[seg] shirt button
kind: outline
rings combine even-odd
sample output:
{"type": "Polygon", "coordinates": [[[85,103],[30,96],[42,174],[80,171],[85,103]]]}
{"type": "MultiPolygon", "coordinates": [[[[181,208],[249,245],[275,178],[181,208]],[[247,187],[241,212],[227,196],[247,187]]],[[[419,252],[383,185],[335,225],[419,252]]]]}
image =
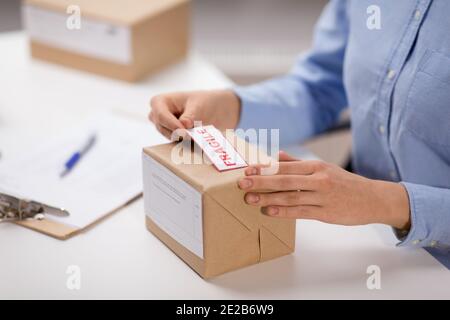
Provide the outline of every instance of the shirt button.
{"type": "Polygon", "coordinates": [[[413,245],[418,245],[420,242],[420,240],[415,240],[413,241],[412,242],[413,245]]]}
{"type": "Polygon", "coordinates": [[[390,69],[388,72],[387,77],[389,80],[393,79],[395,77],[396,73],[394,70],[390,69]]]}
{"type": "Polygon", "coordinates": [[[378,129],[380,133],[380,134],[384,134],[385,132],[385,127],[382,125],[380,125],[378,129]]]}
{"type": "Polygon", "coordinates": [[[390,171],[389,174],[391,178],[395,179],[397,176],[395,171],[390,171]]]}
{"type": "Polygon", "coordinates": [[[418,20],[420,19],[421,15],[421,14],[420,10],[416,10],[414,16],[415,19],[418,20]]]}
{"type": "Polygon", "coordinates": [[[437,245],[437,241],[434,240],[430,242],[430,247],[436,247],[437,245]]]}

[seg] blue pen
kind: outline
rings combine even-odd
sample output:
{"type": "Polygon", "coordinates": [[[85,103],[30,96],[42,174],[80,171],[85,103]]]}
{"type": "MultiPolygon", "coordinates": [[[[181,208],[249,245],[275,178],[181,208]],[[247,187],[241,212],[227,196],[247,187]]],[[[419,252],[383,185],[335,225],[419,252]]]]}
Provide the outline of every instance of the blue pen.
{"type": "Polygon", "coordinates": [[[70,158],[65,162],[64,166],[64,170],[61,174],[60,176],[61,178],[67,175],[72,170],[85,154],[86,154],[91,150],[95,143],[97,138],[96,134],[92,134],[88,139],[84,146],[83,145],[82,149],[72,154],[70,158]]]}

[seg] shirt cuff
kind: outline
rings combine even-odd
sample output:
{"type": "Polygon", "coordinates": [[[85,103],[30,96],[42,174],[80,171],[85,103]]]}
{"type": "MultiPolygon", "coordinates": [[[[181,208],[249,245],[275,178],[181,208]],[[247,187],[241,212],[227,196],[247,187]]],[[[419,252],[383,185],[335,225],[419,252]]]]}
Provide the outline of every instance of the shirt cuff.
{"type": "Polygon", "coordinates": [[[394,232],[400,242],[396,246],[404,247],[408,246],[419,247],[426,247],[443,252],[448,253],[450,248],[447,240],[441,238],[448,238],[448,233],[445,218],[442,222],[440,215],[450,208],[441,207],[440,199],[443,195],[439,194],[436,190],[437,188],[430,187],[409,183],[401,182],[408,192],[411,220],[411,227],[409,232],[404,232],[400,230],[394,229],[394,232]],[[447,235],[443,237],[443,233],[447,235]]]}

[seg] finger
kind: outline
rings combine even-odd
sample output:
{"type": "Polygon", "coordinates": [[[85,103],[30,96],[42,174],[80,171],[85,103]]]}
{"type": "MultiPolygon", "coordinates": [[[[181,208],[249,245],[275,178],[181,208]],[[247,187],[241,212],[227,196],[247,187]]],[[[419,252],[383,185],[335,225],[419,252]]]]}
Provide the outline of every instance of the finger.
{"type": "Polygon", "coordinates": [[[154,118],[154,112],[152,111],[150,111],[148,117],[149,120],[153,123],[155,123],[154,118]]]}
{"type": "Polygon", "coordinates": [[[254,165],[247,167],[244,171],[245,175],[248,176],[255,175],[259,175],[260,173],[259,165],[254,165]]]}
{"type": "Polygon", "coordinates": [[[274,162],[270,164],[259,164],[251,165],[247,168],[246,168],[244,172],[246,176],[259,175],[271,175],[278,174],[279,172],[279,167],[280,163],[278,162],[274,162]]]}
{"type": "Polygon", "coordinates": [[[270,175],[266,173],[270,170],[276,172],[271,174],[276,174],[278,171],[278,162],[275,162],[275,163],[268,165],[270,164],[259,164],[251,165],[245,169],[244,173],[248,176],[255,175],[270,175]],[[276,166],[276,170],[271,170],[269,169],[274,168],[275,165],[276,166]]]}
{"type": "Polygon", "coordinates": [[[261,212],[269,216],[282,218],[299,219],[307,219],[320,220],[323,213],[323,208],[319,206],[307,205],[302,205],[300,206],[286,207],[280,206],[276,206],[262,207],[261,212]]]}
{"type": "Polygon", "coordinates": [[[164,127],[158,124],[156,124],[156,127],[159,132],[168,139],[171,140],[172,140],[172,131],[171,131],[164,127]]]}
{"type": "Polygon", "coordinates": [[[174,114],[172,114],[169,110],[165,109],[160,111],[160,112],[156,114],[156,118],[159,124],[164,127],[170,131],[173,131],[177,129],[182,129],[185,127],[184,126],[180,120],[176,118],[174,114]]]}
{"type": "Polygon", "coordinates": [[[238,181],[239,187],[244,190],[265,190],[280,191],[303,190],[308,190],[312,191],[317,189],[318,186],[317,179],[312,178],[312,176],[300,175],[283,175],[261,176],[255,175],[257,176],[248,176],[238,181]]]}
{"type": "Polygon", "coordinates": [[[314,173],[319,169],[319,165],[317,161],[311,160],[305,160],[301,161],[296,161],[280,162],[279,165],[279,170],[278,174],[283,175],[293,175],[310,175],[314,173]]]}
{"type": "Polygon", "coordinates": [[[183,124],[180,121],[175,115],[178,111],[176,107],[167,99],[159,98],[161,99],[156,99],[151,101],[152,108],[151,115],[153,123],[157,123],[162,126],[171,131],[175,130],[179,128],[184,128],[183,124]]]}
{"type": "Polygon", "coordinates": [[[194,127],[194,123],[195,117],[192,111],[188,109],[189,110],[185,110],[185,112],[179,117],[180,121],[186,129],[190,129],[194,127]]]}
{"type": "MultiPolygon", "coordinates": [[[[245,174],[248,175],[271,175],[267,173],[269,173],[273,174],[272,171],[274,170],[267,170],[267,168],[271,168],[275,165],[272,163],[270,164],[256,164],[249,167],[245,170],[245,174]]],[[[276,163],[277,167],[279,165],[281,161],[285,162],[290,161],[302,161],[299,159],[297,159],[291,156],[285,152],[280,150],[278,155],[280,162],[276,163]]]]}
{"type": "Polygon", "coordinates": [[[172,132],[172,136],[171,134],[172,139],[170,140],[176,141],[183,140],[189,137],[189,134],[188,134],[186,129],[177,129],[173,131],[172,132]]]}
{"type": "MultiPolygon", "coordinates": [[[[307,161],[302,161],[296,160],[298,161],[278,162],[278,171],[274,174],[283,175],[308,175],[312,174],[317,171],[318,165],[316,161],[306,160],[307,161]]],[[[269,170],[263,170],[268,166],[260,165],[254,165],[246,168],[245,173],[247,176],[256,175],[265,175],[263,171],[267,172],[269,170]]]]}
{"type": "Polygon", "coordinates": [[[184,137],[180,132],[186,131],[183,129],[177,129],[173,131],[171,131],[164,127],[154,120],[154,112],[150,112],[149,117],[150,121],[154,124],[158,131],[168,139],[172,141],[178,141],[180,137],[184,137]]]}
{"type": "Polygon", "coordinates": [[[291,156],[287,153],[281,150],[279,152],[279,161],[297,161],[300,159],[295,159],[297,158],[291,156]]]}
{"type": "Polygon", "coordinates": [[[310,205],[320,205],[320,198],[317,192],[311,191],[287,191],[285,192],[263,193],[247,193],[245,196],[245,200],[247,204],[258,206],[287,206],[310,205]]]}

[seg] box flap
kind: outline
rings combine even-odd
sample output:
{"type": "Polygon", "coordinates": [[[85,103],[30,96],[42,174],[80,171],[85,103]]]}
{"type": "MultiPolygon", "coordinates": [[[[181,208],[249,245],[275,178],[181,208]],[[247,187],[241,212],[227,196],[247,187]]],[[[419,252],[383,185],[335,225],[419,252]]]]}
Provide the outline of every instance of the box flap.
{"type": "Polygon", "coordinates": [[[203,219],[204,231],[204,254],[206,263],[205,270],[205,277],[211,277],[247,265],[258,263],[260,260],[259,236],[258,232],[251,231],[247,228],[238,220],[221,206],[217,201],[213,199],[207,194],[205,194],[203,204],[204,214],[203,219]]]}
{"type": "Polygon", "coordinates": [[[113,22],[125,25],[130,25],[141,22],[142,20],[152,16],[157,15],[178,5],[189,2],[189,0],[25,0],[26,4],[34,5],[66,13],[67,8],[72,5],[78,5],[81,9],[81,14],[89,17],[113,22]]]}
{"type": "Polygon", "coordinates": [[[266,226],[261,226],[259,230],[260,252],[260,260],[261,262],[273,259],[280,256],[289,254],[293,252],[294,248],[289,246],[283,241],[276,236],[275,236],[273,232],[265,227],[266,226]]]}
{"type": "Polygon", "coordinates": [[[260,226],[263,226],[277,238],[281,241],[293,251],[295,248],[296,219],[290,219],[276,218],[268,216],[262,214],[261,217],[262,221],[260,226]]]}
{"type": "MultiPolygon", "coordinates": [[[[237,219],[251,231],[256,231],[262,228],[273,235],[275,241],[276,239],[292,251],[295,246],[295,220],[291,219],[283,219],[271,217],[262,214],[259,207],[251,206],[245,203],[244,198],[245,192],[239,189],[234,181],[228,184],[206,190],[206,193],[219,203],[223,208],[237,219]]],[[[240,177],[236,176],[236,181],[240,177]]]]}

